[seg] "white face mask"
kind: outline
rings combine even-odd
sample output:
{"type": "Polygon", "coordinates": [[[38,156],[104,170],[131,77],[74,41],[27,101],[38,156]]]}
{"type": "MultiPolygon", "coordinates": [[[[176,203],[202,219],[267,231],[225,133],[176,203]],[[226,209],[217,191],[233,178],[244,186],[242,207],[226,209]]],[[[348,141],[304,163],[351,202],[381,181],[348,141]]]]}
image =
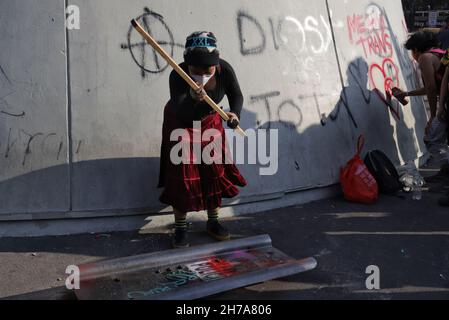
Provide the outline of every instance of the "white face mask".
{"type": "Polygon", "coordinates": [[[199,75],[191,74],[191,76],[193,80],[201,85],[205,86],[208,82],[215,74],[215,69],[214,72],[210,75],[199,75]]]}

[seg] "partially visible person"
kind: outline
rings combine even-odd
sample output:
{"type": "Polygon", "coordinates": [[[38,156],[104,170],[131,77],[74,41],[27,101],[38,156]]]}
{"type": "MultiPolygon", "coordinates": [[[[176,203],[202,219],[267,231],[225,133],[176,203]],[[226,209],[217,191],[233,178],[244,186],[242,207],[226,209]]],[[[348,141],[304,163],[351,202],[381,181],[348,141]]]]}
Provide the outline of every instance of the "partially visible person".
{"type": "MultiPolygon", "coordinates": [[[[440,121],[445,121],[447,124],[449,121],[449,50],[447,50],[446,55],[442,58],[441,63],[446,67],[445,72],[443,78],[441,87],[440,94],[439,106],[437,112],[437,116],[440,121]]],[[[439,199],[439,206],[449,207],[449,193],[446,197],[439,199]]]]}
{"type": "MultiPolygon", "coordinates": [[[[431,128],[441,124],[433,121],[435,120],[440,121],[436,118],[438,103],[438,99],[445,70],[445,67],[441,64],[441,60],[444,55],[445,51],[437,47],[439,43],[434,33],[421,31],[412,35],[405,44],[406,49],[411,51],[413,57],[417,62],[421,71],[424,87],[408,92],[402,92],[396,96],[399,100],[408,96],[427,96],[430,109],[430,116],[426,125],[426,136],[432,136],[431,128]]],[[[443,133],[439,138],[446,140],[445,127],[441,130],[437,130],[443,133]]],[[[446,143],[446,141],[441,141],[442,143],[446,143]]]]}
{"type": "Polygon", "coordinates": [[[449,50],[447,50],[445,54],[441,60],[441,64],[445,67],[444,77],[443,75],[442,82],[440,92],[439,105],[438,103],[437,118],[441,121],[445,121],[449,113],[448,112],[448,107],[449,95],[448,97],[449,89],[449,50]]]}
{"type": "Polygon", "coordinates": [[[449,16],[447,16],[445,20],[445,24],[440,30],[437,36],[437,38],[440,42],[440,47],[445,50],[449,49],[449,16]]]}

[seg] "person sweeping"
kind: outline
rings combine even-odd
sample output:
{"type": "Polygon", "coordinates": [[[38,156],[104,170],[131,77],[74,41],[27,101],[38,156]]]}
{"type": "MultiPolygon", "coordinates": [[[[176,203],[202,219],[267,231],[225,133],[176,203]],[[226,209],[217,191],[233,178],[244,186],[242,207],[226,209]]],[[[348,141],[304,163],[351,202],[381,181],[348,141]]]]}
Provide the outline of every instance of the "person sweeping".
{"type": "Polygon", "coordinates": [[[208,219],[207,224],[207,233],[215,239],[221,241],[230,239],[230,233],[218,220],[222,199],[235,197],[239,192],[237,186],[244,187],[247,183],[233,162],[229,163],[224,161],[228,150],[224,129],[220,115],[205,102],[206,94],[217,104],[227,95],[231,111],[226,113],[229,119],[227,123],[230,128],[234,129],[238,127],[243,104],[243,98],[237,78],[233,69],[229,63],[220,58],[215,35],[211,32],[202,31],[193,33],[187,37],[184,54],[184,62],[179,65],[199,86],[199,90],[193,90],[177,72],[172,71],[169,79],[170,99],[165,107],[162,134],[161,161],[158,187],[164,188],[159,201],[173,207],[175,222],[175,231],[173,239],[173,247],[178,248],[189,247],[189,243],[187,235],[187,213],[207,210],[208,219]],[[212,137],[214,142],[220,142],[221,161],[208,164],[193,158],[198,156],[193,151],[189,161],[178,163],[170,158],[171,149],[180,141],[171,141],[170,136],[175,129],[182,129],[188,132],[187,136],[190,150],[195,150],[195,143],[200,145],[202,155],[205,147],[209,145],[212,141],[196,141],[194,121],[200,121],[201,133],[209,129],[215,129],[219,136],[212,137]]]}

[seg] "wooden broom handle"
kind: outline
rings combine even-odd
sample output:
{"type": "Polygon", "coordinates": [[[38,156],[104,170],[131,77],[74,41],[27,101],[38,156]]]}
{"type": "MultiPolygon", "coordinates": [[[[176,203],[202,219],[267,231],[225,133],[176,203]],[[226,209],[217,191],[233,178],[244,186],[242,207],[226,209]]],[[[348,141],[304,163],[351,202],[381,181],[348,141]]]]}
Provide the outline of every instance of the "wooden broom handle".
{"type": "MultiPolygon", "coordinates": [[[[192,89],[196,91],[200,90],[200,87],[184,71],[173,59],[142,27],[134,18],[131,22],[132,25],[142,36],[170,65],[189,85],[192,89]]],[[[224,111],[206,94],[204,99],[213,109],[219,113],[221,117],[224,121],[228,121],[229,119],[228,115],[224,111]]],[[[239,125],[235,130],[241,134],[242,136],[246,136],[245,132],[241,128],[239,125]]]]}

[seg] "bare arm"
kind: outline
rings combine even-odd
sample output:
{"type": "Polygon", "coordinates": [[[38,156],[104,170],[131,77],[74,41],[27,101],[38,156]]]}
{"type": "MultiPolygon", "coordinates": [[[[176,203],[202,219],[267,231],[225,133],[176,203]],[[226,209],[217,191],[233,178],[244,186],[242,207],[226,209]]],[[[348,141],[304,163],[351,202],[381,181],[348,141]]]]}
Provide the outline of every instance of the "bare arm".
{"type": "Polygon", "coordinates": [[[407,93],[407,96],[422,96],[427,94],[427,91],[425,87],[423,87],[421,88],[416,90],[410,91],[407,93]]]}

